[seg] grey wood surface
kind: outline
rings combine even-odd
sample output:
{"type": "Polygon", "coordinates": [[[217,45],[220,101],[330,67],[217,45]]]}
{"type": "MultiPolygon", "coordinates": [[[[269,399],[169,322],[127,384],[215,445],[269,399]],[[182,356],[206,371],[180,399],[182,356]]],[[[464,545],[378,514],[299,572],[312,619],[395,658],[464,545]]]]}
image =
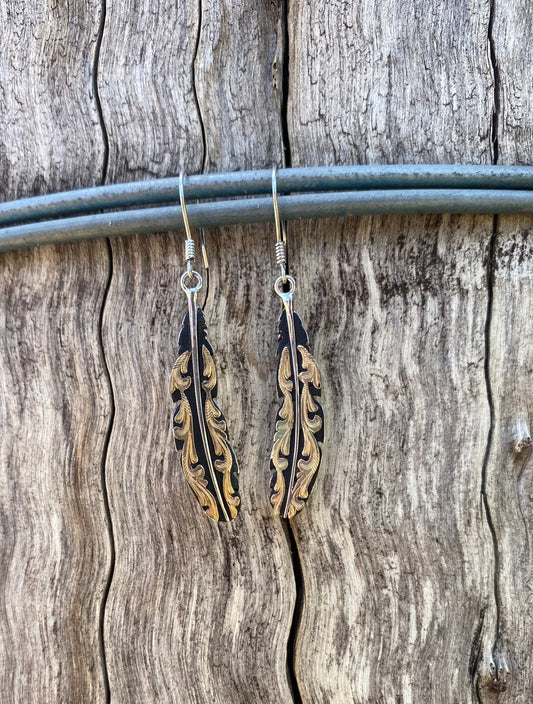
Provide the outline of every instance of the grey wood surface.
{"type": "Polygon", "coordinates": [[[98,45],[104,6],[100,0],[78,0],[73,3],[35,3],[6,0],[0,4],[0,25],[2,29],[0,44],[0,127],[2,147],[0,151],[1,194],[4,200],[40,193],[96,185],[101,181],[105,150],[94,83],[98,45]]]}
{"type": "Polygon", "coordinates": [[[102,461],[109,420],[110,396],[100,347],[99,312],[108,276],[104,242],[13,252],[2,256],[1,313],[2,334],[0,415],[3,429],[0,444],[2,471],[0,481],[0,577],[2,584],[0,627],[0,676],[2,699],[7,702],[105,702],[105,680],[101,648],[100,625],[110,557],[106,515],[102,489],[102,461]]]}
{"type": "MultiPolygon", "coordinates": [[[[311,224],[291,231],[291,240],[306,287],[302,295],[308,318],[316,309],[317,358],[327,360],[324,387],[327,439],[322,481],[323,494],[295,524],[305,592],[295,665],[304,702],[403,701],[477,701],[477,672],[491,664],[489,625],[497,620],[493,596],[494,559],[492,541],[482,502],[484,460],[490,421],[484,366],[488,291],[486,268],[492,232],[492,218],[417,217],[311,224]],[[319,607],[332,596],[342,607],[331,610],[319,607]],[[317,672],[315,662],[331,663],[317,672]],[[488,658],[477,660],[481,645],[488,658]],[[320,251],[319,261],[305,253],[320,251]]],[[[334,3],[324,9],[310,2],[293,6],[289,27],[293,28],[289,122],[293,163],[410,162],[491,162],[490,134],[494,96],[492,71],[488,55],[489,9],[486,3],[410,5],[387,2],[358,4],[347,12],[334,3]],[[327,59],[339,66],[340,78],[330,89],[331,75],[320,68],[327,59]],[[328,28],[323,32],[307,32],[308,26],[328,28]]]]}
{"type": "MultiPolygon", "coordinates": [[[[512,701],[530,701],[533,693],[532,665],[533,636],[529,618],[533,605],[533,556],[531,543],[533,520],[531,454],[531,423],[532,419],[531,386],[533,375],[533,329],[530,312],[533,304],[531,218],[520,216],[501,216],[496,219],[492,245],[490,327],[488,343],[490,389],[494,420],[486,471],[486,489],[496,558],[495,573],[495,595],[498,611],[498,620],[491,676],[501,682],[507,682],[512,701]]],[[[533,141],[532,120],[531,116],[533,77],[531,61],[531,43],[527,39],[531,27],[532,9],[531,4],[523,1],[496,5],[494,13],[493,50],[498,63],[496,76],[499,100],[495,116],[496,149],[499,164],[530,164],[533,141]]],[[[485,693],[484,702],[496,699],[493,693],[485,693]]]]}
{"type": "MultiPolygon", "coordinates": [[[[269,455],[276,410],[276,324],[281,306],[272,288],[276,275],[273,226],[233,227],[206,232],[211,275],[201,297],[217,362],[220,400],[241,470],[242,513],[229,525],[216,525],[205,518],[183,477],[170,431],[171,401],[167,388],[186,300],[178,284],[183,267],[182,232],[3,253],[0,291],[2,327],[0,477],[0,691],[5,702],[320,703],[530,702],[533,691],[531,619],[531,392],[533,353],[530,217],[434,216],[291,223],[288,230],[290,269],[296,279],[295,301],[322,373],[326,436],[320,476],[305,510],[286,525],[272,515],[269,499],[269,455]]],[[[140,0],[81,1],[41,5],[8,1],[0,6],[0,169],[3,199],[73,187],[205,171],[353,163],[528,163],[531,159],[531,10],[526,0],[326,3],[204,0],[200,3],[140,0]]]]}
{"type": "MultiPolygon", "coordinates": [[[[110,272],[104,241],[7,253],[1,257],[0,309],[1,313],[0,482],[0,689],[3,702],[102,702],[106,700],[105,664],[102,652],[101,623],[111,557],[102,473],[105,444],[110,422],[111,398],[101,346],[100,313],[110,272]]],[[[40,6],[7,1],[1,4],[0,71],[0,188],[4,199],[100,183],[105,153],[93,83],[95,55],[102,11],[100,1],[40,6]]]]}

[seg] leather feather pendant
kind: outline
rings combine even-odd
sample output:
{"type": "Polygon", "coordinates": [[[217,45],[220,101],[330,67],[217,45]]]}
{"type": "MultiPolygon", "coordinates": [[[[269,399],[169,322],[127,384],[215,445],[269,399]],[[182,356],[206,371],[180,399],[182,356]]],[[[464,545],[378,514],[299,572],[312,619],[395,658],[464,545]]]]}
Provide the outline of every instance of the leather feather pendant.
{"type": "Polygon", "coordinates": [[[178,358],[173,368],[170,381],[170,394],[177,405],[173,417],[173,432],[177,449],[181,451],[181,463],[187,481],[206,513],[211,519],[229,521],[237,516],[240,503],[238,491],[238,465],[228,437],[226,421],[215,401],[217,390],[217,380],[212,348],[207,339],[205,317],[192,295],[188,295],[189,309],[184,319],[179,338],[178,358]]]}
{"type": "Polygon", "coordinates": [[[271,467],[274,471],[271,481],[271,500],[275,513],[290,519],[303,508],[316,479],[321,457],[320,445],[323,440],[323,411],[317,399],[321,391],[320,373],[309,349],[308,337],[299,317],[292,309],[292,297],[279,292],[284,302],[284,308],[279,319],[278,370],[278,394],[282,401],[277,417],[271,460],[271,467]]]}

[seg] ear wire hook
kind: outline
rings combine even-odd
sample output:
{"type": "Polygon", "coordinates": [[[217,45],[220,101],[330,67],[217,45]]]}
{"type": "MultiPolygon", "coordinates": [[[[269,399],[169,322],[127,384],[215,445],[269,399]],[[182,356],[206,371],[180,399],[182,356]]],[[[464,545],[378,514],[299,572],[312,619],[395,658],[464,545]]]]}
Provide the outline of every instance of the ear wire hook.
{"type": "MultiPolygon", "coordinates": [[[[183,184],[184,172],[182,171],[179,176],[179,189],[180,203],[187,237],[186,243],[191,240],[192,256],[188,258],[186,252],[186,258],[188,261],[188,270],[190,274],[192,267],[191,262],[195,257],[194,242],[192,238],[185,202],[183,184]]],[[[208,270],[209,266],[206,247],[205,232],[203,227],[200,228],[201,240],[201,248],[203,261],[205,269],[208,270]]]]}
{"type": "MultiPolygon", "coordinates": [[[[182,211],[183,220],[186,233],[185,246],[185,256],[187,269],[181,278],[181,286],[187,294],[191,291],[197,292],[202,287],[202,278],[199,273],[193,270],[193,263],[195,259],[195,243],[191,233],[188,216],[185,203],[183,183],[185,172],[181,171],[179,177],[179,191],[180,203],[182,211]],[[190,288],[185,285],[185,278],[190,282],[196,277],[197,281],[196,285],[190,288]]],[[[203,246],[205,248],[205,241],[203,246]]]]}
{"type": "Polygon", "coordinates": [[[281,273],[281,278],[284,285],[287,281],[287,275],[286,266],[287,262],[286,253],[286,230],[284,225],[280,220],[277,194],[276,167],[273,167],[272,172],[272,194],[273,200],[276,235],[276,243],[275,247],[276,257],[276,263],[280,265],[281,273]]]}

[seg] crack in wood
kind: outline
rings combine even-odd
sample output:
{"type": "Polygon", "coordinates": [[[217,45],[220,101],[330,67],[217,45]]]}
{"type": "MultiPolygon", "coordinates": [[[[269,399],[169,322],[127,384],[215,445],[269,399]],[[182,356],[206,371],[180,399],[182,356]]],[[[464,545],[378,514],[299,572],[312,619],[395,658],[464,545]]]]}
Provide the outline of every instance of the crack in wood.
{"type": "Polygon", "coordinates": [[[102,164],[102,169],[101,184],[104,185],[107,181],[109,157],[109,137],[104,117],[99,91],[98,82],[100,59],[100,54],[105,28],[107,6],[106,4],[107,0],[101,0],[101,13],[100,20],[95,48],[92,71],[94,97],[103,139],[104,150],[102,164]]]}
{"type": "Polygon", "coordinates": [[[488,37],[490,61],[493,73],[494,85],[494,95],[493,93],[494,102],[490,134],[490,138],[492,154],[492,164],[498,164],[499,154],[499,127],[500,105],[500,80],[499,69],[496,57],[496,52],[493,31],[495,8],[495,0],[491,0],[489,8],[488,37]]]}
{"type": "Polygon", "coordinates": [[[115,544],[113,527],[106,476],[106,470],[110,440],[114,425],[115,409],[115,397],[110,373],[105,354],[103,339],[103,321],[104,313],[113,275],[113,263],[111,243],[106,239],[109,258],[109,274],[101,306],[98,329],[101,354],[108,387],[111,406],[109,422],[102,455],[101,474],[102,495],[106,520],[110,553],[109,569],[99,611],[99,628],[100,650],[103,674],[105,698],[106,704],[111,701],[111,697],[105,643],[105,615],[108,598],[114,573],[115,561],[115,544]]]}
{"type": "MultiPolygon", "coordinates": [[[[296,596],[291,625],[287,642],[287,672],[289,684],[295,704],[302,704],[303,700],[299,687],[296,671],[296,642],[300,626],[304,597],[304,584],[302,568],[294,531],[291,522],[285,521],[284,526],[288,542],[293,569],[296,596]]],[[[281,34],[283,41],[281,56],[281,95],[280,106],[281,136],[283,151],[284,167],[292,167],[292,161],[288,121],[289,87],[289,65],[290,61],[289,40],[289,25],[288,21],[289,9],[289,0],[284,0],[281,9],[281,34]]],[[[286,251],[287,262],[286,267],[288,273],[290,262],[290,252],[286,251]]]]}
{"type": "Polygon", "coordinates": [[[470,678],[474,684],[477,680],[477,672],[481,649],[481,637],[485,615],[487,608],[485,605],[480,611],[478,622],[473,638],[470,654],[469,665],[469,670],[470,678]]]}
{"type": "Polygon", "coordinates": [[[281,133],[284,157],[285,167],[292,167],[292,162],[291,147],[290,143],[288,121],[288,101],[290,81],[289,64],[289,28],[288,24],[289,0],[285,0],[282,7],[281,16],[283,44],[282,48],[281,87],[281,133]]]}
{"type": "MultiPolygon", "coordinates": [[[[98,333],[100,349],[108,388],[111,407],[108,427],[103,449],[101,465],[101,484],[110,555],[108,572],[99,611],[99,632],[100,650],[105,700],[107,704],[111,701],[111,697],[105,640],[105,618],[107,602],[114,574],[115,558],[115,546],[113,526],[106,477],[106,473],[109,445],[114,424],[115,408],[115,400],[114,391],[105,353],[103,338],[103,321],[104,313],[113,275],[113,268],[112,247],[108,237],[106,243],[108,253],[109,273],[105,288],[99,315],[98,333]]],[[[100,65],[100,54],[105,29],[107,9],[107,0],[101,0],[101,13],[94,55],[92,76],[94,95],[104,146],[101,180],[102,186],[107,182],[109,158],[109,137],[106,125],[99,93],[98,81],[100,65]]]]}
{"type": "MultiPolygon", "coordinates": [[[[195,46],[191,64],[192,70],[192,88],[200,125],[203,153],[202,164],[200,173],[204,173],[207,161],[207,146],[206,127],[202,113],[197,87],[196,72],[196,64],[201,37],[203,24],[202,19],[202,0],[198,0],[198,26],[195,46]]],[[[206,301],[207,299],[207,291],[206,293],[206,301]]]]}
{"type": "Polygon", "coordinates": [[[297,639],[300,626],[304,599],[304,584],[302,567],[293,528],[289,521],[283,521],[283,522],[291,557],[294,575],[295,591],[296,596],[294,606],[292,620],[287,643],[287,673],[289,684],[293,698],[294,704],[304,704],[299,687],[296,672],[295,652],[297,639]]]}
{"type": "MultiPolygon", "coordinates": [[[[487,287],[488,291],[487,312],[485,327],[485,376],[487,396],[490,412],[490,424],[482,470],[481,494],[487,522],[493,542],[494,566],[493,583],[495,607],[496,608],[495,645],[499,632],[500,605],[499,582],[499,556],[497,536],[491,513],[487,492],[487,471],[493,442],[494,428],[494,405],[490,375],[490,335],[493,304],[493,291],[495,244],[498,224],[496,214],[493,218],[493,228],[489,248],[487,267],[487,287]]],[[[476,693],[480,704],[482,700],[480,688],[480,676],[478,672],[478,679],[476,685],[476,693]]]]}
{"type": "MultiPolygon", "coordinates": [[[[485,376],[490,415],[490,425],[482,472],[482,500],[489,529],[492,537],[494,558],[494,571],[493,582],[496,617],[495,622],[495,632],[488,674],[477,672],[475,689],[477,698],[480,703],[485,699],[484,692],[488,688],[494,693],[504,692],[507,688],[508,667],[501,645],[500,622],[501,616],[500,565],[499,549],[497,532],[492,516],[487,490],[487,473],[494,440],[495,416],[494,401],[490,373],[490,338],[493,306],[495,262],[496,258],[496,240],[499,227],[499,216],[494,214],[487,268],[487,281],[488,293],[487,314],[485,330],[485,376]]],[[[489,7],[488,35],[489,53],[494,82],[493,107],[490,131],[492,163],[497,165],[499,156],[500,78],[493,33],[495,10],[495,0],[491,0],[489,7]]],[[[476,661],[476,671],[478,668],[479,652],[476,661]]]]}

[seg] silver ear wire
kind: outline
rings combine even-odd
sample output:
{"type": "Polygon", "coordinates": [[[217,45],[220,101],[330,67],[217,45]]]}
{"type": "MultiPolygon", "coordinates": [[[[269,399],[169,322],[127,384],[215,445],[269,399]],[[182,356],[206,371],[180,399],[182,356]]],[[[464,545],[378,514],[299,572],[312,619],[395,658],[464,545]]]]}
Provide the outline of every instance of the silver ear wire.
{"type": "Polygon", "coordinates": [[[183,185],[184,173],[182,170],[179,176],[179,195],[184,225],[186,233],[185,246],[185,257],[187,269],[190,278],[193,273],[193,263],[195,259],[195,244],[191,233],[185,202],[183,185]]]}
{"type": "Polygon", "coordinates": [[[276,233],[276,243],[275,247],[276,263],[280,266],[283,283],[286,283],[287,279],[287,275],[286,266],[287,262],[286,249],[286,229],[280,220],[277,193],[276,167],[273,167],[272,174],[272,192],[276,233]]]}

